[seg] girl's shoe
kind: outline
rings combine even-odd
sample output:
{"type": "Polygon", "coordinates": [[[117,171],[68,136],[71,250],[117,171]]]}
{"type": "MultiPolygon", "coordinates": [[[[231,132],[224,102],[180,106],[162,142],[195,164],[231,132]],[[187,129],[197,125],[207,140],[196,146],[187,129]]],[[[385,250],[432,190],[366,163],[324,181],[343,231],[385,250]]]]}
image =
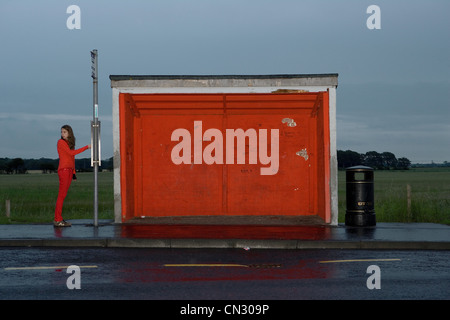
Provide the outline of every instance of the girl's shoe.
{"type": "Polygon", "coordinates": [[[59,221],[54,221],[54,227],[71,227],[71,223],[67,222],[63,220],[59,221]]]}

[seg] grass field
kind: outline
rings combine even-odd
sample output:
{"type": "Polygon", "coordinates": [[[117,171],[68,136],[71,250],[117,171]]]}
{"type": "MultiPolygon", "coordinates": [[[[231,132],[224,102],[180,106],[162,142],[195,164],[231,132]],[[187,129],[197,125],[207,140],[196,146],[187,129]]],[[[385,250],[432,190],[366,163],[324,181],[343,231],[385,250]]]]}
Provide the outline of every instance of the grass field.
{"type": "MultiPolygon", "coordinates": [[[[0,223],[8,223],[5,212],[5,200],[10,199],[11,215],[10,219],[12,223],[24,223],[49,222],[53,221],[56,201],[58,193],[59,182],[57,174],[20,174],[18,175],[0,175],[0,223]]],[[[77,180],[72,182],[67,196],[64,202],[63,213],[64,220],[75,219],[93,219],[93,205],[94,173],[77,173],[77,180]]],[[[100,172],[98,175],[98,211],[99,219],[113,219],[114,215],[113,192],[113,174],[110,172],[100,172]]]]}
{"type": "MultiPolygon", "coordinates": [[[[377,222],[417,222],[450,223],[450,168],[438,168],[434,169],[414,169],[406,171],[375,171],[375,209],[377,222]],[[407,184],[411,186],[411,205],[409,214],[407,202],[407,184]]],[[[24,175],[0,175],[0,223],[26,223],[49,222],[53,220],[59,181],[57,174],[26,174],[24,175]],[[10,200],[11,206],[11,216],[9,221],[6,217],[5,200],[10,200]]],[[[63,215],[64,219],[93,219],[93,173],[77,173],[78,181],[73,181],[68,194],[64,203],[63,215]]],[[[114,215],[113,194],[113,174],[109,172],[99,172],[98,179],[99,219],[113,219],[114,215]]],[[[338,176],[339,184],[339,222],[344,222],[346,205],[345,196],[345,171],[340,171],[338,176]]]]}

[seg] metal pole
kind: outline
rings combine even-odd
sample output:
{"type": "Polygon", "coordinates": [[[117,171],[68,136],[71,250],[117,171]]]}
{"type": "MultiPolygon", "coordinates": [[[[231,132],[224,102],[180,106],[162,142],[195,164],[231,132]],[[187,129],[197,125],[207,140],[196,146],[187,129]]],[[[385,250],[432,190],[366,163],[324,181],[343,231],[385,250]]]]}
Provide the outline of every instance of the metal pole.
{"type": "Polygon", "coordinates": [[[91,130],[93,137],[93,145],[91,145],[93,157],[92,163],[94,168],[94,227],[98,227],[98,171],[99,163],[98,140],[98,130],[99,126],[98,115],[98,61],[98,53],[96,49],[91,52],[92,69],[93,85],[93,120],[92,124],[93,130],[91,130]]]}

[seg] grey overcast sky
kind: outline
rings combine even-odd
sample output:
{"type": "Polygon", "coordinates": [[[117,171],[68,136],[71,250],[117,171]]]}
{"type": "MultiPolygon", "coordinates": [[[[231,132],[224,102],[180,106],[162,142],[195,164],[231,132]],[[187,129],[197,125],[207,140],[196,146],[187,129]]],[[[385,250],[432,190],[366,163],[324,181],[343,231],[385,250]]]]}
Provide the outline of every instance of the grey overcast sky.
{"type": "MultiPolygon", "coordinates": [[[[134,0],[121,1],[105,0],[32,0],[0,0],[0,157],[57,158],[56,144],[62,124],[69,123],[75,131],[78,148],[89,143],[92,114],[92,79],[90,75],[90,50],[99,50],[99,117],[102,122],[102,159],[112,157],[112,97],[109,74],[166,74],[170,75],[193,74],[268,74],[339,73],[337,94],[337,148],[342,150],[392,152],[398,157],[408,157],[413,163],[450,161],[450,1],[446,0],[369,0],[307,0],[134,0]],[[365,11],[371,4],[380,7],[381,30],[370,30],[365,23],[372,14],[365,11]],[[66,12],[70,4],[80,7],[80,29],[68,29],[66,23],[71,14],[66,12]]],[[[90,157],[87,152],[77,157],[90,157]]]]}

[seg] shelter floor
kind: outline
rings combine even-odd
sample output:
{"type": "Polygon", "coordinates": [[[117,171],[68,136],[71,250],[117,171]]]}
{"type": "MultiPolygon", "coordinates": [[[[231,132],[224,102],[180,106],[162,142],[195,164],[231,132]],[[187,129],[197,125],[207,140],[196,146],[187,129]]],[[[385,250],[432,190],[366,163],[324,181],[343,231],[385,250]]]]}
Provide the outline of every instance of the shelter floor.
{"type": "Polygon", "coordinates": [[[277,225],[290,226],[323,226],[327,225],[321,217],[315,215],[301,216],[279,216],[275,215],[265,216],[252,216],[249,215],[245,216],[180,216],[154,217],[146,216],[133,218],[126,221],[125,224],[140,224],[175,225],[260,225],[273,226],[277,225]]]}

